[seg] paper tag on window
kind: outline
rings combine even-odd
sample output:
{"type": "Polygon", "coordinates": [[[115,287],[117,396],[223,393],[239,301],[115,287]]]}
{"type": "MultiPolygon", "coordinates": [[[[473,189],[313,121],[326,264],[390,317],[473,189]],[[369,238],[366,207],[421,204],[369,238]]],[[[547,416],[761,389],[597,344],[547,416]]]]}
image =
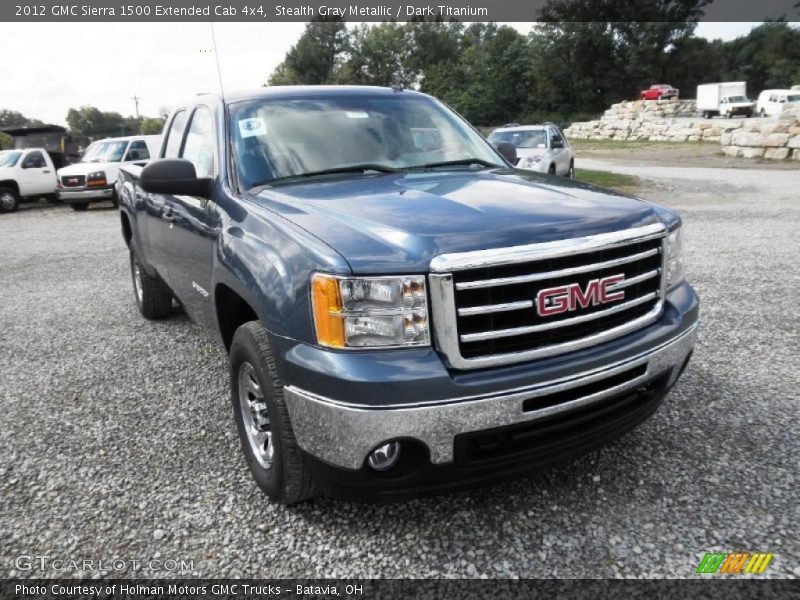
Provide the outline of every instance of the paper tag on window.
{"type": "Polygon", "coordinates": [[[267,134],[267,128],[263,118],[251,118],[247,119],[243,119],[238,121],[241,138],[246,138],[256,136],[262,136],[267,134]]]}
{"type": "Polygon", "coordinates": [[[346,111],[346,116],[351,119],[368,119],[369,117],[368,113],[363,111],[346,111]]]}

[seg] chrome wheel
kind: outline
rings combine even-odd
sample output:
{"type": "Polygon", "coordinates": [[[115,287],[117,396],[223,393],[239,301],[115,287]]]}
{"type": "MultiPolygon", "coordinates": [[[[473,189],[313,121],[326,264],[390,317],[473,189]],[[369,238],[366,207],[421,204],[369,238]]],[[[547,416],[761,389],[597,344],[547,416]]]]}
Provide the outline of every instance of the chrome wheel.
{"type": "Polygon", "coordinates": [[[274,447],[270,427],[270,420],[266,400],[256,377],[254,368],[250,363],[245,361],[239,366],[238,379],[239,406],[241,413],[243,426],[252,452],[260,466],[265,469],[270,469],[273,462],[274,447]]]}
{"type": "Polygon", "coordinates": [[[5,191],[0,194],[0,208],[4,211],[9,211],[13,210],[16,204],[16,199],[13,193],[5,191]]]}
{"type": "Polygon", "coordinates": [[[142,304],[143,300],[143,294],[142,279],[141,268],[137,259],[134,257],[132,261],[132,268],[134,291],[139,304],[142,304]]]}

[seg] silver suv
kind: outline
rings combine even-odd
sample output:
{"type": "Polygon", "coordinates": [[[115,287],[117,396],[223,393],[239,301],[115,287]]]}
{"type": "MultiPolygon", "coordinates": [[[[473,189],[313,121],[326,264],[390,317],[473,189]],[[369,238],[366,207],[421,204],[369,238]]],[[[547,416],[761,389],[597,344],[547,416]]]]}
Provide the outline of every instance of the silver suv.
{"type": "Polygon", "coordinates": [[[515,147],[518,159],[516,164],[517,168],[553,174],[574,178],[574,154],[560,127],[551,123],[546,123],[542,125],[506,125],[493,131],[487,139],[493,144],[508,143],[515,147]]]}

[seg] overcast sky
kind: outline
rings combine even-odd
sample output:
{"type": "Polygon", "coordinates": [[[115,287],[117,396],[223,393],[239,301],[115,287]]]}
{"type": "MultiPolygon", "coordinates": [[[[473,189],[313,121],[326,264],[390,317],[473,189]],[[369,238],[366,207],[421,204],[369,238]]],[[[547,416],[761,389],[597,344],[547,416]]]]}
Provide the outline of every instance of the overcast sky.
{"type": "MultiPolygon", "coordinates": [[[[0,109],[11,109],[49,123],[65,124],[67,108],[89,104],[105,110],[134,115],[133,95],[140,97],[139,110],[141,115],[156,116],[161,107],[168,109],[184,98],[200,92],[220,90],[213,56],[210,25],[206,23],[104,23],[0,23],[0,40],[4,41],[3,59],[0,63],[0,109]]],[[[260,87],[303,31],[305,23],[217,23],[215,29],[224,89],[229,91],[260,87]]],[[[700,23],[696,34],[711,38],[731,39],[747,33],[757,23],[700,23]]],[[[514,27],[525,33],[529,32],[530,24],[512,23],[514,27]]]]}

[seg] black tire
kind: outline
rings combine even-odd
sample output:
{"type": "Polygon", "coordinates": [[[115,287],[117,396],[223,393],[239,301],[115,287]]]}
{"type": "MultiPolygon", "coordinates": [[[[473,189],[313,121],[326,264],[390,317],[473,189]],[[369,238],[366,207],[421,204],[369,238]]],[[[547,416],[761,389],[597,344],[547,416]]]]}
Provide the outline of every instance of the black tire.
{"type": "Polygon", "coordinates": [[[118,198],[116,193],[117,192],[113,193],[110,199],[111,203],[114,208],[118,208],[119,204],[118,198]]]}
{"type": "Polygon", "coordinates": [[[75,211],[86,211],[88,208],[89,204],[84,202],[85,203],[71,203],[71,208],[75,211]]]}
{"type": "Polygon", "coordinates": [[[709,111],[703,111],[703,118],[706,119],[710,119],[711,117],[711,115],[709,111]]]}
{"type": "Polygon", "coordinates": [[[172,294],[160,278],[149,275],[140,263],[135,251],[131,247],[130,254],[130,263],[133,289],[136,302],[140,312],[145,318],[153,320],[166,317],[172,315],[172,294]]]}
{"type": "Polygon", "coordinates": [[[575,172],[574,161],[571,161],[570,164],[567,176],[570,179],[575,179],[575,172]]]}
{"type": "Polygon", "coordinates": [[[234,334],[229,356],[231,397],[235,421],[246,463],[256,484],[270,499],[285,504],[294,504],[311,498],[315,493],[310,464],[295,439],[283,393],[284,386],[277,372],[266,331],[257,320],[241,325],[234,334]],[[248,373],[254,376],[266,402],[268,421],[267,430],[271,435],[271,463],[269,467],[264,467],[256,456],[246,430],[245,419],[252,419],[245,415],[239,393],[241,370],[248,369],[247,364],[253,368],[248,373]]]}
{"type": "Polygon", "coordinates": [[[767,116],[766,113],[765,109],[762,108],[760,111],[760,116],[761,118],[765,118],[767,116]]]}
{"type": "Polygon", "coordinates": [[[556,168],[554,163],[550,165],[548,170],[548,174],[555,175],[556,173],[556,168]]]}
{"type": "Polygon", "coordinates": [[[47,199],[51,204],[58,205],[62,204],[63,202],[64,201],[60,200],[56,194],[53,194],[46,197],[47,199]]]}
{"type": "Polygon", "coordinates": [[[9,212],[7,213],[15,212],[19,206],[19,196],[13,188],[7,187],[2,187],[0,190],[0,213],[9,212]]]}

